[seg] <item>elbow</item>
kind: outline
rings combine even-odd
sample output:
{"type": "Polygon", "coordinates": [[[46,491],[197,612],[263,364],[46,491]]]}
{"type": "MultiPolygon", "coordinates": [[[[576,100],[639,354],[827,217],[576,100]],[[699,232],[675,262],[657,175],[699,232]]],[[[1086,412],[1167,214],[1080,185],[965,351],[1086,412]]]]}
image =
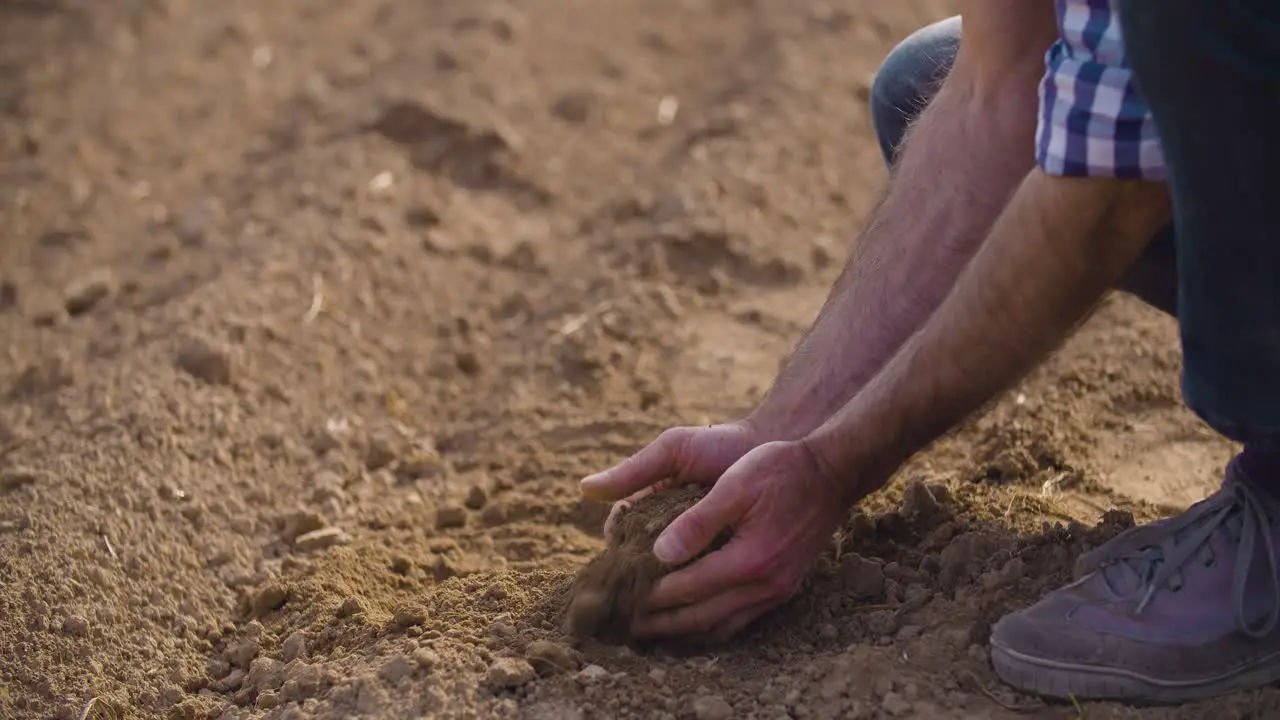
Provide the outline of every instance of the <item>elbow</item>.
{"type": "Polygon", "coordinates": [[[1043,71],[1043,53],[1026,52],[1026,57],[994,59],[976,54],[961,46],[957,17],[922,29],[905,39],[892,50],[879,67],[869,95],[872,122],[887,163],[892,161],[895,150],[905,137],[908,129],[927,106],[945,105],[948,113],[997,137],[1003,137],[1024,147],[1031,147],[1037,121],[1039,84],[1043,71]]]}

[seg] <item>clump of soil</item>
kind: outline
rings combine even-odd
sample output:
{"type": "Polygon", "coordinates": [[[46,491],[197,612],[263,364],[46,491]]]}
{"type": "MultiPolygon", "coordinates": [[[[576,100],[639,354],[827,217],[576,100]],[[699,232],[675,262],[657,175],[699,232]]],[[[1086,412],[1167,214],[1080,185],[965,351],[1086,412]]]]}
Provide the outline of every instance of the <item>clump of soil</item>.
{"type": "Polygon", "coordinates": [[[608,643],[621,644],[630,641],[633,621],[645,610],[646,598],[660,578],[675,568],[664,566],[652,552],[653,545],[662,530],[705,495],[708,487],[695,485],[654,493],[622,506],[610,529],[606,548],[582,570],[572,586],[564,623],[564,630],[577,638],[589,638],[608,643]]]}

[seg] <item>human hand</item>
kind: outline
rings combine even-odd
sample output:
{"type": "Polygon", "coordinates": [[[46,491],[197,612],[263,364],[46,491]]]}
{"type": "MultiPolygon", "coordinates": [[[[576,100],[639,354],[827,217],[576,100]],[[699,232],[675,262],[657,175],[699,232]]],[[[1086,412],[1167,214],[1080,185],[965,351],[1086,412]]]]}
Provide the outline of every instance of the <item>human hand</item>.
{"type": "Polygon", "coordinates": [[[747,423],[739,422],[701,427],[678,427],[667,430],[646,447],[614,467],[583,479],[581,483],[582,494],[591,499],[615,502],[604,528],[606,537],[619,512],[626,504],[646,495],[670,487],[693,483],[713,484],[729,467],[762,442],[747,423]]]}
{"type": "Polygon", "coordinates": [[[853,497],[846,479],[831,477],[805,444],[798,442],[771,442],[756,447],[727,469],[703,499],[674,521],[656,540],[653,553],[666,565],[680,565],[701,554],[724,530],[731,530],[734,536],[721,548],[664,577],[655,588],[648,605],[648,614],[637,621],[634,633],[638,636],[710,635],[725,641],[765,612],[789,600],[845,518],[853,497]]]}

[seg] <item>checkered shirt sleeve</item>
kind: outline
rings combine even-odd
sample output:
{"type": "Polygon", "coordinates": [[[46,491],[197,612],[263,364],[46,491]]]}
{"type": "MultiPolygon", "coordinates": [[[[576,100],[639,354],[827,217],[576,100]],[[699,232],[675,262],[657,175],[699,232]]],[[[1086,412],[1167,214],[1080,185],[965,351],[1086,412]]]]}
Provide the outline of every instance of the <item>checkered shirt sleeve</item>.
{"type": "Polygon", "coordinates": [[[1037,163],[1048,175],[1153,180],[1164,180],[1164,163],[1154,119],[1136,89],[1126,62],[1116,0],[1056,0],[1061,38],[1046,53],[1046,71],[1040,86],[1040,108],[1037,131],[1037,163]]]}

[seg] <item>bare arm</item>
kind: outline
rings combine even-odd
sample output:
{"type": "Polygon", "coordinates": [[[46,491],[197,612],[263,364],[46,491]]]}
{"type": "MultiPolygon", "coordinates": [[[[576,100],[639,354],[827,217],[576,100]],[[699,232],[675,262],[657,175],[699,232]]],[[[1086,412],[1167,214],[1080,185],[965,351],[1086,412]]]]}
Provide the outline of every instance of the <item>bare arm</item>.
{"type": "Polygon", "coordinates": [[[854,255],[833,288],[814,326],[794,351],[766,397],[747,422],[765,438],[798,439],[809,433],[858,392],[936,309],[1022,179],[1033,166],[1038,83],[1044,69],[1043,54],[1057,35],[1051,3],[1022,0],[971,0],[962,6],[964,33],[954,67],[935,98],[912,127],[883,200],[858,241],[854,255]]]}
{"type": "Polygon", "coordinates": [[[1155,232],[1170,218],[1167,190],[1163,184],[1122,180],[1053,178],[1035,170],[1029,174],[985,242],[936,313],[859,394],[804,441],[830,477],[855,479],[848,491],[852,500],[878,488],[905,460],[962,421],[1020,378],[1067,336],[1141,252],[1155,232]]]}

